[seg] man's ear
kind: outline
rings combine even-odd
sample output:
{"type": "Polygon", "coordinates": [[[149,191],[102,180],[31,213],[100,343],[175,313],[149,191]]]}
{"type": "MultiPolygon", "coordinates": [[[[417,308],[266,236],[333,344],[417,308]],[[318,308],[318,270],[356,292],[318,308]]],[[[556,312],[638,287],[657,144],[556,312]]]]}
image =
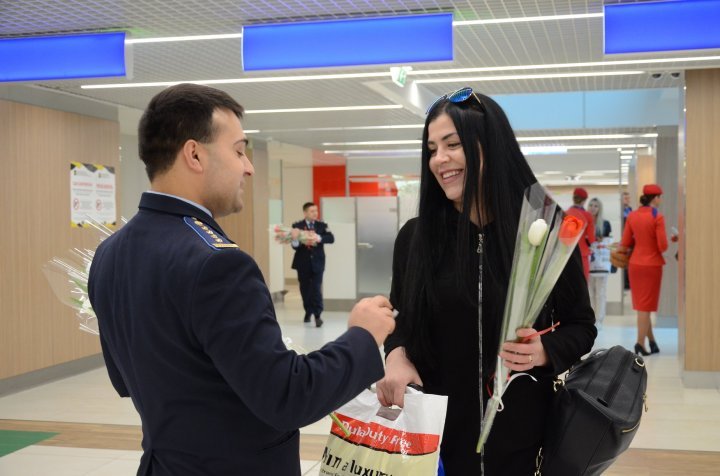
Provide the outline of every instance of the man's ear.
{"type": "Polygon", "coordinates": [[[202,173],[204,169],[203,161],[201,161],[201,146],[196,140],[187,140],[183,146],[181,153],[183,162],[189,170],[195,173],[202,173]]]}

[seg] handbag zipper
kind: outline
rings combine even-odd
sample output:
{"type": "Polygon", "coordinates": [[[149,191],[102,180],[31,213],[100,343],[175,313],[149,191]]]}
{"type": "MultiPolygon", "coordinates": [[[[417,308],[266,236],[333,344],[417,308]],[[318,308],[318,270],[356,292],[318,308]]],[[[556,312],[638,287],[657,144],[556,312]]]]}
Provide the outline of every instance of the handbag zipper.
{"type": "Polygon", "coordinates": [[[633,431],[638,427],[641,421],[642,415],[641,416],[638,421],[632,428],[621,430],[621,433],[625,434],[633,431]]]}
{"type": "MultiPolygon", "coordinates": [[[[642,417],[642,411],[640,417],[638,421],[632,428],[626,429],[621,430],[621,433],[628,433],[634,431],[639,425],[641,421],[642,417]]],[[[643,407],[646,413],[648,411],[647,400],[647,394],[643,393],[643,407]]]]}
{"type": "MultiPolygon", "coordinates": [[[[478,335],[479,339],[478,343],[479,355],[478,361],[479,369],[479,402],[480,424],[480,432],[482,435],[483,427],[484,414],[483,401],[483,347],[482,343],[483,339],[482,324],[483,285],[483,251],[484,237],[482,233],[478,233],[478,244],[477,251],[479,262],[478,302],[478,335]]],[[[485,474],[484,465],[484,452],[480,454],[480,464],[481,474],[485,474]]]]}
{"type": "Polygon", "coordinates": [[[629,361],[633,358],[632,354],[625,354],[623,358],[621,365],[621,370],[615,376],[608,390],[603,398],[598,398],[599,402],[608,408],[610,406],[625,375],[628,369],[628,365],[629,361]]]}

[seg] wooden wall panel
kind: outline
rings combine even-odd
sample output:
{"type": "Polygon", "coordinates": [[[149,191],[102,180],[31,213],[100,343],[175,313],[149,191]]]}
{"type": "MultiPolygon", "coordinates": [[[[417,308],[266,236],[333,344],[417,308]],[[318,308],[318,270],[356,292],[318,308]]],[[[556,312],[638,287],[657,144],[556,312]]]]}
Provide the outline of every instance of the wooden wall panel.
{"type": "Polygon", "coordinates": [[[264,143],[253,144],[252,158],[255,171],[255,175],[252,179],[253,185],[253,205],[252,209],[253,217],[253,235],[254,243],[252,255],[260,268],[267,284],[269,285],[270,279],[269,222],[269,199],[270,195],[269,176],[269,161],[266,147],[264,143]]]}
{"type": "Polygon", "coordinates": [[[708,70],[691,70],[686,72],[686,205],[685,252],[685,309],[682,321],[685,326],[685,371],[720,371],[720,321],[716,299],[720,288],[720,249],[716,243],[720,234],[720,223],[714,202],[720,181],[720,84],[720,69],[708,70]]]}
{"type": "Polygon", "coordinates": [[[632,197],[631,203],[634,210],[640,207],[639,200],[642,195],[643,186],[647,184],[657,183],[657,161],[655,156],[641,156],[643,155],[637,157],[637,161],[634,187],[630,187],[635,191],[636,195],[632,197]]]}
{"type": "Polygon", "coordinates": [[[53,257],[65,255],[72,247],[93,248],[98,244],[95,233],[86,229],[71,229],[70,222],[69,166],[71,161],[118,166],[119,129],[115,122],[23,104],[0,100],[0,143],[4,146],[0,179],[0,193],[3,211],[2,223],[3,231],[0,235],[0,274],[2,281],[0,288],[0,378],[6,378],[98,353],[100,349],[97,337],[79,330],[73,310],[61,304],[52,292],[41,270],[44,263],[53,257]]]}

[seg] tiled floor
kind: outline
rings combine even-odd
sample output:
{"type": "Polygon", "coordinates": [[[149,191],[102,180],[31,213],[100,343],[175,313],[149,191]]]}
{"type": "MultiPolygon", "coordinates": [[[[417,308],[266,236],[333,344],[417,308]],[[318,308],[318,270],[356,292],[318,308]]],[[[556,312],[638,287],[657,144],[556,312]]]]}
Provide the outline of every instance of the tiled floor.
{"type": "MultiPolygon", "coordinates": [[[[677,354],[677,329],[660,328],[655,331],[662,353],[646,358],[649,376],[648,400],[649,410],[632,445],[634,449],[701,451],[720,457],[720,389],[687,389],[681,384],[677,354]]],[[[68,422],[78,424],[127,425],[135,427],[141,423],[130,401],[116,396],[103,368],[92,371],[0,398],[0,429],[4,420],[24,420],[44,423],[42,431],[53,431],[53,422],[68,422]]],[[[18,451],[0,458],[0,476],[58,475],[128,476],[136,473],[140,451],[84,447],[58,446],[50,440],[18,451]]],[[[285,336],[290,337],[295,344],[309,350],[316,349],[343,332],[346,327],[347,312],[328,312],[323,315],[326,324],[319,329],[302,323],[301,307],[297,293],[291,292],[286,297],[286,302],[276,309],[285,336]]],[[[618,344],[630,347],[634,344],[635,328],[634,316],[629,310],[625,316],[608,316],[596,342],[596,347],[607,347],[618,344]]],[[[317,474],[319,464],[316,456],[330,425],[327,418],[303,429],[303,456],[310,459],[303,461],[303,474],[317,474]]],[[[628,465],[624,470],[610,471],[606,474],[714,474],[690,470],[678,473],[639,471],[628,465]]],[[[682,461],[683,453],[673,454],[682,461]]],[[[643,453],[643,458],[653,458],[643,453]]],[[[114,448],[127,447],[107,445],[114,448]]]]}

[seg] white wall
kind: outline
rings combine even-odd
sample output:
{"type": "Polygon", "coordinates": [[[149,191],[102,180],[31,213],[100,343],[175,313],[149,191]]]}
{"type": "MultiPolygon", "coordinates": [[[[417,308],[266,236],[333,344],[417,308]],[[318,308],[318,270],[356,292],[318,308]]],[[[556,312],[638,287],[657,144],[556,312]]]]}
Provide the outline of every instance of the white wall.
{"type": "Polygon", "coordinates": [[[136,214],[141,194],[150,189],[150,183],[147,177],[144,164],[139,158],[137,133],[139,121],[144,111],[125,107],[118,107],[118,119],[120,126],[120,178],[120,216],[130,219],[136,214]]]}
{"type": "Polygon", "coordinates": [[[420,152],[418,152],[415,157],[405,158],[407,157],[375,158],[349,158],[347,161],[347,176],[364,175],[389,174],[404,175],[413,175],[420,176],[421,168],[420,152]]]}
{"type": "MultiPolygon", "coordinates": [[[[313,197],[312,150],[306,148],[275,142],[268,142],[268,157],[270,161],[281,161],[282,207],[283,223],[288,226],[303,218],[302,206],[305,202],[312,201],[313,197]]],[[[284,251],[284,278],[297,278],[296,273],[291,267],[294,252],[290,246],[286,245],[284,251]]]]}
{"type": "Polygon", "coordinates": [[[356,246],[356,227],[354,223],[327,222],[335,237],[335,243],[325,246],[326,260],[326,267],[323,279],[323,297],[327,300],[355,300],[357,295],[356,246]]]}

